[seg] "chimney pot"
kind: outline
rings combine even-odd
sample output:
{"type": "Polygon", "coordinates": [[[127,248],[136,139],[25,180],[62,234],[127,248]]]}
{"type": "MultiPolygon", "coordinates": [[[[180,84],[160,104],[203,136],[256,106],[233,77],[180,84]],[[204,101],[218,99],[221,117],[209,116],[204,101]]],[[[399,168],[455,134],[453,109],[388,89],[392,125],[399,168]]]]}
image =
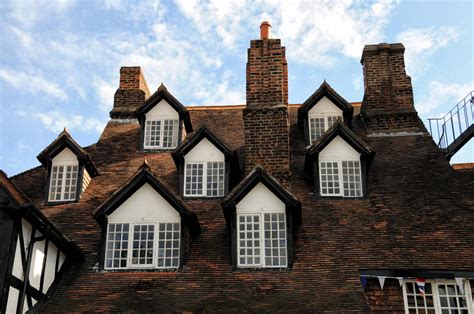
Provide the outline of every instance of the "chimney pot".
{"type": "Polygon", "coordinates": [[[260,29],[261,39],[269,39],[271,35],[271,25],[269,21],[263,21],[261,24],[260,29]]]}

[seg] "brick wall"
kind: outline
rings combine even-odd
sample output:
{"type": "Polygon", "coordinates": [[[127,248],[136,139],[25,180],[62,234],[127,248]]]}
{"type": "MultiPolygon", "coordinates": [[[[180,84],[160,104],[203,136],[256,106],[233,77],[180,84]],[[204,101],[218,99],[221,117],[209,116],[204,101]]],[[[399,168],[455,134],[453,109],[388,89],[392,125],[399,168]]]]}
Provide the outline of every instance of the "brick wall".
{"type": "Polygon", "coordinates": [[[383,290],[381,290],[379,282],[377,278],[368,278],[367,285],[365,291],[365,295],[368,303],[372,312],[380,312],[401,313],[405,313],[404,306],[403,292],[402,288],[399,283],[398,279],[387,278],[385,282],[383,290]]]}
{"type": "Polygon", "coordinates": [[[146,99],[150,96],[150,93],[145,79],[140,67],[122,67],[120,70],[120,80],[119,87],[116,92],[114,98],[114,105],[113,109],[110,113],[110,118],[131,118],[135,117],[134,111],[143,104],[146,99]]]}
{"type": "Polygon", "coordinates": [[[284,185],[288,187],[290,178],[289,120],[288,111],[288,73],[284,47],[282,47],[279,39],[263,39],[259,40],[252,40],[248,52],[246,96],[247,96],[247,106],[243,111],[243,115],[245,131],[245,171],[247,175],[257,164],[261,166],[284,185]]]}
{"type": "Polygon", "coordinates": [[[364,98],[362,104],[361,111],[366,125],[369,131],[378,131],[382,132],[389,131],[418,131],[417,113],[414,107],[413,95],[411,79],[405,72],[404,53],[405,47],[401,44],[380,44],[378,45],[368,45],[364,47],[361,62],[363,66],[364,80],[364,98]]]}

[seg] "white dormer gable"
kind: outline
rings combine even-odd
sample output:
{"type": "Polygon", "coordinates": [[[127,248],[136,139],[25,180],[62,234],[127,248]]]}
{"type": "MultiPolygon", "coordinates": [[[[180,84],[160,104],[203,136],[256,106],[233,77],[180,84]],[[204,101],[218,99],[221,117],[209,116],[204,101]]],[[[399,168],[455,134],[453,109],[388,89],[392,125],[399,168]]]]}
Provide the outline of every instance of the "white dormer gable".
{"type": "Polygon", "coordinates": [[[52,159],[53,164],[59,163],[66,164],[77,164],[78,162],[77,156],[68,148],[66,147],[58,154],[52,159]]]}
{"type": "Polygon", "coordinates": [[[180,221],[180,216],[177,210],[170,205],[160,194],[147,183],[146,183],[124,202],[113,212],[108,217],[108,223],[121,222],[139,222],[143,221],[178,222],[180,221]]]}
{"type": "Polygon", "coordinates": [[[308,111],[308,115],[311,116],[338,116],[342,117],[343,111],[332,102],[325,96],[324,96],[308,111]]]}
{"type": "Polygon", "coordinates": [[[262,183],[258,183],[236,206],[236,210],[238,214],[245,213],[259,213],[263,211],[280,212],[285,212],[285,204],[276,196],[262,183]]]}
{"type": "Polygon", "coordinates": [[[225,158],[223,153],[216,147],[206,138],[203,138],[192,150],[187,153],[184,157],[186,163],[202,161],[224,161],[225,158]]]}
{"type": "Polygon", "coordinates": [[[163,99],[159,102],[151,109],[145,114],[146,120],[167,119],[179,119],[179,115],[177,111],[170,105],[169,105],[167,101],[163,99]]]}
{"type": "Polygon", "coordinates": [[[332,160],[336,159],[355,160],[359,160],[360,154],[350,145],[343,139],[339,136],[337,136],[323,149],[319,155],[320,160],[327,159],[332,160]]]}

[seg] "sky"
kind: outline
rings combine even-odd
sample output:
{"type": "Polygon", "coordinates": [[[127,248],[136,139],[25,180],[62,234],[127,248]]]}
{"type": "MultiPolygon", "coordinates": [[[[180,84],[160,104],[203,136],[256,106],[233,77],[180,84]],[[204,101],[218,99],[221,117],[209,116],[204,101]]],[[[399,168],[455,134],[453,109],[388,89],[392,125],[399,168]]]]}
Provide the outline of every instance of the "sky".
{"type": "MultiPolygon", "coordinates": [[[[259,25],[264,20],[271,21],[273,38],[280,38],[286,47],[289,70],[289,103],[302,103],[317,89],[324,79],[349,102],[360,102],[363,96],[363,79],[360,58],[365,44],[402,42],[406,48],[405,56],[407,72],[412,78],[415,106],[425,123],[427,118],[442,117],[474,88],[474,1],[413,1],[379,0],[372,1],[272,0],[215,0],[211,1],[169,0],[128,1],[122,0],[0,0],[0,167],[10,176],[39,165],[36,157],[66,127],[80,145],[85,146],[96,143],[108,119],[119,78],[120,66],[141,65],[151,91],[155,91],[161,82],[186,106],[245,104],[245,75],[246,55],[250,39],[259,39],[259,25]]],[[[474,162],[474,145],[472,141],[453,157],[452,162],[474,162]]]]}

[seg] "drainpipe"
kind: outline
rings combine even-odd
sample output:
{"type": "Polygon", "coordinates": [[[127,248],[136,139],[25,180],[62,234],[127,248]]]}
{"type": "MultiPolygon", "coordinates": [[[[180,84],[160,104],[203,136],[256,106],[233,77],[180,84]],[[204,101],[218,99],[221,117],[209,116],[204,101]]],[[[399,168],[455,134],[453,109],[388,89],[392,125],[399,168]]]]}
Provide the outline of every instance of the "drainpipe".
{"type": "MultiPolygon", "coordinates": [[[[29,276],[31,265],[32,254],[34,246],[35,243],[41,241],[45,240],[45,236],[44,235],[42,236],[33,238],[28,245],[27,263],[25,272],[24,273],[24,277],[23,286],[20,294],[18,303],[17,308],[17,313],[22,314],[23,312],[24,303],[26,294],[26,290],[28,285],[29,280],[29,276]]],[[[32,234],[36,234],[36,231],[33,227],[32,234]]]]}

